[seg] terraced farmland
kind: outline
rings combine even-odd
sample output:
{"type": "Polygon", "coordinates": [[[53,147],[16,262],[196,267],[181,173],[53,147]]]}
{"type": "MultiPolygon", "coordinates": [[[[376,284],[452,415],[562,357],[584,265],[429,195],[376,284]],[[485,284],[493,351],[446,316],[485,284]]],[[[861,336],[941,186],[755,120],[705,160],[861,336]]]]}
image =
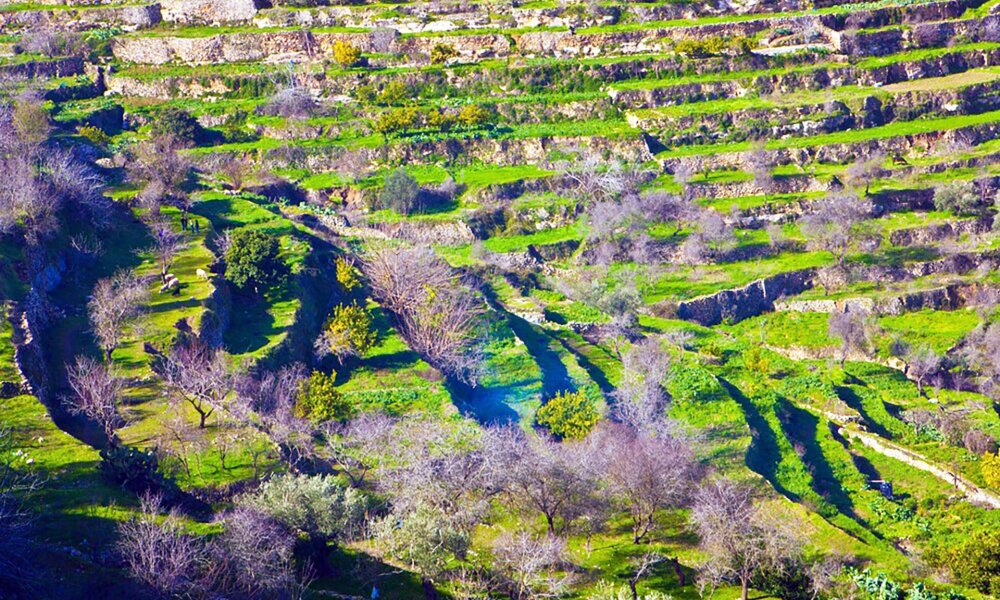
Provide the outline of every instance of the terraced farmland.
{"type": "Polygon", "coordinates": [[[0,436],[0,598],[693,598],[697,596],[917,600],[1000,597],[1000,225],[1000,4],[995,0],[767,0],[751,3],[423,0],[383,3],[292,0],[0,1],[0,436]]]}

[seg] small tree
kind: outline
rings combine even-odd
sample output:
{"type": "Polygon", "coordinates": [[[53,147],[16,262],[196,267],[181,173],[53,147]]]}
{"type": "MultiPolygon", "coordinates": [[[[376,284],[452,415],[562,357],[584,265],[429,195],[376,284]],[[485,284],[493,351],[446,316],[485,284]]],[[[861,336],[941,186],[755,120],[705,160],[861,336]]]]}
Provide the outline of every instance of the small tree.
{"type": "Polygon", "coordinates": [[[367,505],[364,496],[353,488],[341,486],[334,477],[283,475],[271,479],[264,483],[256,494],[244,498],[241,503],[270,516],[293,531],[306,536],[317,573],[321,575],[328,573],[329,544],[352,539],[361,529],[364,523],[367,505]]]}
{"type": "Polygon", "coordinates": [[[420,199],[420,188],[416,181],[408,174],[404,168],[399,168],[386,175],[383,187],[379,197],[381,205],[403,215],[408,215],[419,212],[423,209],[420,199]]]}
{"type": "Polygon", "coordinates": [[[83,415],[97,423],[102,429],[109,444],[117,445],[116,431],[125,423],[119,412],[119,402],[124,386],[124,381],[115,375],[110,368],[90,357],[81,356],[76,358],[76,363],[67,369],[67,380],[72,393],[66,401],[70,413],[83,415]]]}
{"type": "Polygon", "coordinates": [[[163,597],[185,596],[199,585],[200,566],[204,558],[204,547],[195,539],[184,534],[180,526],[178,515],[170,514],[158,524],[159,497],[148,497],[143,499],[139,515],[119,525],[118,549],[132,578],[146,585],[163,597]]]}
{"type": "Polygon", "coordinates": [[[1000,533],[995,530],[980,531],[966,539],[949,553],[946,563],[959,583],[976,589],[991,596],[995,596],[1000,586],[1000,533]]]}
{"type": "Polygon", "coordinates": [[[280,283],[288,273],[288,267],[280,257],[280,245],[275,237],[257,229],[239,229],[232,233],[230,246],[225,253],[226,268],[225,278],[236,287],[240,289],[252,288],[255,294],[259,294],[260,290],[280,283]]]}
{"type": "Polygon", "coordinates": [[[357,46],[341,40],[337,40],[333,47],[333,53],[335,61],[341,66],[345,68],[351,67],[357,65],[361,58],[361,51],[357,46]]]}
{"type": "Polygon", "coordinates": [[[549,429],[552,434],[560,438],[569,439],[581,439],[587,436],[600,419],[600,413],[592,400],[581,390],[576,392],[564,391],[551,398],[539,408],[536,414],[536,419],[539,424],[549,429]]]}
{"type": "Polygon", "coordinates": [[[922,345],[911,349],[906,354],[905,358],[908,373],[914,377],[918,387],[918,393],[924,396],[924,385],[927,378],[937,374],[941,369],[943,362],[943,357],[936,353],[933,349],[926,345],[922,345]]]}
{"type": "Polygon", "coordinates": [[[202,129],[196,118],[187,111],[177,107],[168,107],[160,111],[153,121],[150,137],[154,138],[164,136],[172,137],[185,145],[192,145],[198,140],[202,133],[202,129]]]}
{"type": "Polygon", "coordinates": [[[234,383],[233,377],[227,358],[221,350],[211,348],[197,340],[180,340],[155,368],[169,387],[199,414],[199,427],[204,429],[208,418],[218,409],[222,408],[225,400],[232,390],[234,383]]]}
{"type": "Polygon", "coordinates": [[[866,321],[867,315],[860,312],[850,312],[846,311],[840,312],[834,312],[829,317],[828,329],[830,336],[841,339],[841,345],[839,362],[842,369],[844,366],[848,355],[851,350],[866,351],[868,347],[870,334],[866,321]]]}
{"type": "Polygon", "coordinates": [[[433,64],[441,64],[445,63],[454,57],[458,55],[458,53],[453,46],[443,43],[439,43],[434,45],[430,52],[430,62],[433,64]]]}
{"type": "Polygon", "coordinates": [[[298,416],[307,417],[312,420],[318,422],[333,420],[345,420],[353,416],[354,408],[335,387],[335,374],[327,375],[319,371],[314,371],[308,378],[300,382],[298,398],[296,404],[296,412],[298,416]]]}
{"type": "Polygon", "coordinates": [[[692,518],[697,528],[701,547],[709,559],[698,569],[701,586],[713,589],[724,583],[733,582],[740,584],[742,600],[747,600],[751,582],[757,577],[769,573],[781,573],[790,559],[796,557],[796,544],[776,522],[768,518],[755,506],[751,488],[725,479],[708,483],[697,493],[692,511],[692,518]]]}
{"type": "Polygon", "coordinates": [[[970,183],[964,182],[954,182],[936,187],[934,191],[934,205],[937,210],[952,213],[957,216],[974,215],[981,213],[985,207],[979,195],[970,183]]]}
{"type": "Polygon", "coordinates": [[[110,363],[113,352],[118,346],[126,328],[136,320],[141,313],[141,309],[148,297],[147,285],[133,271],[119,271],[109,278],[98,280],[87,306],[91,328],[104,354],[106,362],[110,363]]]}
{"type": "Polygon", "coordinates": [[[377,332],[373,329],[371,315],[367,310],[355,304],[337,306],[325,327],[322,343],[326,345],[326,350],[333,353],[342,363],[346,357],[362,355],[374,346],[377,340],[377,332]]]}
{"type": "Polygon", "coordinates": [[[864,226],[871,212],[871,204],[852,195],[845,196],[830,196],[816,203],[812,211],[801,219],[801,227],[803,232],[813,246],[828,251],[836,258],[838,266],[842,267],[850,250],[866,250],[877,247],[881,239],[876,230],[864,226]]]}
{"type": "Polygon", "coordinates": [[[166,283],[168,274],[173,265],[176,254],[181,248],[183,244],[183,236],[177,232],[169,221],[161,220],[155,222],[150,225],[153,234],[154,242],[153,251],[157,258],[159,264],[161,281],[166,283]]]}

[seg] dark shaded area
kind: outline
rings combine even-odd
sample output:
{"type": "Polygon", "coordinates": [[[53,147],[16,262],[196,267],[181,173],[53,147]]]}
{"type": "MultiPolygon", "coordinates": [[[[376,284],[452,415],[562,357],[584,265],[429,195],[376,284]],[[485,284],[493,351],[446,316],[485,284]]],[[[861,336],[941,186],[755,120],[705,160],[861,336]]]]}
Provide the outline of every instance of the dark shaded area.
{"type": "Polygon", "coordinates": [[[866,411],[861,398],[852,388],[844,385],[835,385],[834,388],[838,396],[845,404],[859,413],[863,420],[866,428],[870,431],[886,439],[893,439],[892,435],[886,428],[881,425],[866,411]]]}

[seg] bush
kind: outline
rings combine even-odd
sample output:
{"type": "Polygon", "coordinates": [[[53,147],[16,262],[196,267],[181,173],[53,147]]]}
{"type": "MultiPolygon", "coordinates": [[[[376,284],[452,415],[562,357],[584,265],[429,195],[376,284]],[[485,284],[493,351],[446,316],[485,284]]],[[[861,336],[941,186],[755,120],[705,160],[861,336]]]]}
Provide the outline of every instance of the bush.
{"type": "Polygon", "coordinates": [[[334,43],[333,51],[334,59],[340,66],[347,68],[355,65],[361,60],[361,51],[358,47],[343,41],[338,41],[334,43]]]}
{"type": "Polygon", "coordinates": [[[158,471],[158,459],[152,451],[145,451],[134,447],[124,446],[114,446],[100,451],[101,461],[99,465],[99,470],[109,481],[132,491],[141,493],[147,491],[158,490],[163,487],[164,479],[158,471]]]}
{"type": "Polygon", "coordinates": [[[82,137],[86,139],[96,146],[104,148],[110,143],[111,139],[101,128],[88,125],[84,125],[77,128],[77,133],[82,137]]]}
{"type": "Polygon", "coordinates": [[[1000,490],[1000,455],[992,453],[982,455],[980,467],[984,480],[988,486],[994,489],[1000,490]]]}
{"type": "Polygon", "coordinates": [[[339,256],[335,262],[336,272],[336,276],[338,283],[343,291],[349,294],[361,285],[360,275],[356,267],[350,262],[339,256]]]}
{"type": "Polygon", "coordinates": [[[450,45],[442,43],[438,43],[431,49],[430,56],[430,62],[433,64],[441,64],[445,63],[450,59],[458,55],[457,51],[450,45]]]}
{"type": "Polygon", "coordinates": [[[255,229],[240,229],[231,234],[231,243],[225,254],[226,267],[225,278],[238,289],[253,288],[255,294],[259,294],[261,289],[280,283],[287,274],[288,268],[279,256],[280,248],[277,238],[255,229]]]}
{"type": "Polygon", "coordinates": [[[364,354],[374,345],[377,339],[376,331],[372,327],[372,319],[368,311],[356,304],[336,306],[333,315],[327,323],[325,329],[325,337],[330,351],[336,355],[341,360],[348,356],[364,354]]]}
{"type": "Polygon", "coordinates": [[[354,415],[355,410],[335,388],[335,374],[327,375],[316,370],[305,380],[300,383],[299,392],[295,408],[296,416],[308,418],[313,421],[318,422],[333,420],[348,420],[354,415]]]}
{"type": "Polygon", "coordinates": [[[379,197],[381,206],[392,210],[402,215],[410,215],[421,211],[423,207],[420,201],[420,188],[416,181],[408,174],[404,168],[399,168],[386,175],[383,187],[379,197]]]}
{"type": "Polygon", "coordinates": [[[169,107],[159,112],[153,121],[150,136],[154,138],[164,136],[172,137],[187,145],[194,144],[202,136],[202,128],[196,119],[187,111],[176,107],[169,107]]]}
{"type": "Polygon", "coordinates": [[[547,428],[554,436],[564,439],[581,439],[587,436],[600,419],[600,414],[593,401],[588,398],[583,391],[570,392],[566,391],[561,393],[550,399],[537,411],[536,418],[537,423],[547,428]]]}
{"type": "Polygon", "coordinates": [[[394,109],[381,114],[376,120],[374,127],[375,131],[385,137],[404,132],[410,129],[418,127],[420,123],[420,114],[416,108],[406,107],[407,108],[394,109]]]}
{"type": "Polygon", "coordinates": [[[480,105],[470,104],[462,108],[458,115],[458,120],[463,126],[470,127],[477,127],[492,123],[495,114],[490,110],[480,105]]]}

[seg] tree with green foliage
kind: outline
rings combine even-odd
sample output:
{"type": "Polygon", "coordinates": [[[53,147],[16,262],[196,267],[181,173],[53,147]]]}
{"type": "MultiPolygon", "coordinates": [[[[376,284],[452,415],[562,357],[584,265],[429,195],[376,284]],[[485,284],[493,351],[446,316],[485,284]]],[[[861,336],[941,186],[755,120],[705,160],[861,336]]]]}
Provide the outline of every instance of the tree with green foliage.
{"type": "Polygon", "coordinates": [[[225,254],[226,267],[225,278],[237,288],[243,290],[251,288],[255,294],[259,294],[262,288],[267,288],[282,282],[288,272],[288,267],[280,257],[280,247],[277,238],[260,230],[245,228],[232,232],[230,245],[225,254]]]}
{"type": "Polygon", "coordinates": [[[594,402],[581,390],[576,392],[564,391],[551,398],[537,410],[536,419],[538,424],[544,426],[555,436],[562,439],[581,439],[587,436],[600,419],[600,414],[594,402]]]}
{"type": "Polygon", "coordinates": [[[333,353],[341,363],[346,357],[362,355],[374,346],[377,340],[377,333],[373,327],[373,321],[369,312],[364,308],[355,304],[337,306],[325,326],[322,342],[326,347],[320,349],[333,353]]]}
{"type": "Polygon", "coordinates": [[[331,476],[312,476],[288,474],[272,478],[263,484],[256,493],[243,499],[241,503],[268,515],[291,530],[306,537],[318,576],[327,574],[330,545],[352,539],[362,530],[368,505],[367,499],[356,489],[344,486],[331,476]]]}
{"type": "Polygon", "coordinates": [[[192,145],[198,140],[202,133],[202,128],[195,117],[185,110],[177,107],[167,107],[158,113],[151,126],[150,138],[165,136],[171,137],[187,145],[192,145]]]}
{"type": "Polygon", "coordinates": [[[402,215],[410,215],[421,211],[423,207],[420,201],[420,189],[415,179],[408,174],[405,169],[401,167],[391,172],[385,176],[384,184],[379,197],[380,203],[383,207],[388,208],[402,215]]]}
{"type": "Polygon", "coordinates": [[[380,134],[385,138],[398,134],[403,133],[420,125],[420,113],[415,107],[405,107],[389,110],[379,115],[375,121],[374,126],[375,131],[380,134]]]}
{"type": "Polygon", "coordinates": [[[984,530],[978,532],[966,539],[959,545],[951,550],[947,558],[947,564],[957,582],[993,596],[1000,595],[1000,531],[994,530],[984,530]]]}
{"type": "Polygon", "coordinates": [[[343,421],[351,418],[354,414],[354,408],[335,387],[336,373],[328,375],[319,371],[314,371],[308,378],[300,382],[298,396],[295,407],[296,416],[308,418],[313,421],[320,422],[334,420],[343,421]]]}
{"type": "Polygon", "coordinates": [[[357,65],[361,58],[361,51],[357,46],[341,40],[339,40],[334,43],[333,50],[334,60],[341,66],[345,68],[357,65]]]}

